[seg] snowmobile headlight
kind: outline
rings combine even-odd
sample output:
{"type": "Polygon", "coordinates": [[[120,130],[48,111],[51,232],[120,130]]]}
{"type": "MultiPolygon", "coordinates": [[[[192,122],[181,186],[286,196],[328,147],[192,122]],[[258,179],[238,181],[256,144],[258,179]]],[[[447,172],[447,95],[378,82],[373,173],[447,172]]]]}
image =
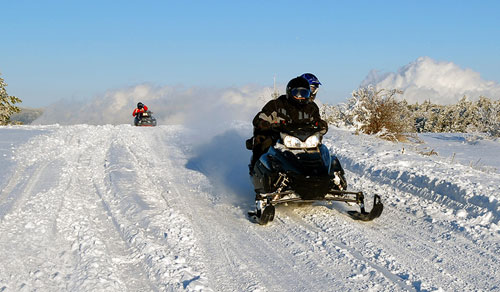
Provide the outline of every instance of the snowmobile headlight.
{"type": "Polygon", "coordinates": [[[314,148],[318,146],[320,141],[319,137],[320,136],[316,134],[306,139],[305,143],[305,147],[308,148],[314,148]]]}
{"type": "Polygon", "coordinates": [[[302,148],[302,143],[298,138],[291,136],[285,136],[284,139],[284,145],[289,148],[302,148]]]}
{"type": "Polygon", "coordinates": [[[295,137],[286,135],[283,140],[284,144],[287,148],[315,148],[319,145],[320,141],[319,135],[317,134],[316,134],[307,138],[305,142],[303,142],[299,139],[295,137]]]}

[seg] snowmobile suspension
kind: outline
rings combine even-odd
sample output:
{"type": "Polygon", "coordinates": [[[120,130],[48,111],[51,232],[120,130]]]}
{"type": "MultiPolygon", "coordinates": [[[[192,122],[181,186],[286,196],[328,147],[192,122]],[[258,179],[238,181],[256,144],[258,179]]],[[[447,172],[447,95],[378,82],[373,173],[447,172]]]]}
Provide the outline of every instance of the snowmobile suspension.
{"type": "Polygon", "coordinates": [[[331,190],[325,197],[316,199],[303,199],[298,196],[296,197],[283,197],[287,195],[294,195],[295,191],[288,191],[259,194],[260,198],[267,200],[268,204],[273,205],[292,202],[302,202],[306,203],[320,201],[339,201],[349,203],[355,203],[360,206],[360,211],[348,211],[348,214],[354,219],[364,221],[370,221],[380,216],[383,210],[383,205],[379,195],[374,195],[374,203],[371,211],[367,212],[365,208],[363,192],[356,192],[337,190],[331,190]]]}

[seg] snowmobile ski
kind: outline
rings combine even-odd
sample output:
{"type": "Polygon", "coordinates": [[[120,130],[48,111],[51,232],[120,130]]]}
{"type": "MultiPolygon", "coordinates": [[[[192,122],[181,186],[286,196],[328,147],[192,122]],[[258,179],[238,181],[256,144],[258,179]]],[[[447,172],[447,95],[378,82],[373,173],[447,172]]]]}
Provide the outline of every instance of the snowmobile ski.
{"type": "Polygon", "coordinates": [[[370,221],[380,216],[383,210],[383,205],[382,203],[379,195],[375,195],[374,198],[374,203],[371,211],[370,212],[366,212],[364,207],[364,203],[360,203],[360,212],[356,211],[348,211],[349,216],[356,220],[366,221],[370,221]]]}
{"type": "Polygon", "coordinates": [[[259,224],[260,225],[265,225],[269,222],[270,222],[274,220],[275,212],[275,207],[272,205],[268,205],[270,206],[266,206],[262,212],[262,213],[259,217],[257,211],[248,211],[249,216],[254,222],[259,224]]]}
{"type": "Polygon", "coordinates": [[[270,206],[266,206],[262,212],[261,216],[258,219],[258,223],[261,225],[265,225],[269,222],[273,221],[275,213],[275,207],[272,205],[268,205],[270,206]]]}
{"type": "MultiPolygon", "coordinates": [[[[365,221],[370,221],[379,217],[383,210],[383,206],[380,195],[374,194],[374,203],[371,211],[367,213],[364,203],[364,196],[363,192],[358,192],[335,190],[330,190],[329,193],[322,198],[312,199],[305,199],[295,195],[294,191],[288,191],[260,194],[261,199],[266,199],[269,205],[265,208],[267,209],[275,205],[287,203],[311,203],[321,201],[335,201],[358,204],[360,208],[360,211],[349,211],[347,212],[350,217],[356,220],[365,221]]],[[[268,220],[262,219],[262,226],[273,219],[268,220]]],[[[251,213],[255,215],[256,211],[250,211],[249,214],[251,213]]],[[[274,209],[273,211],[273,217],[274,219],[274,209]]]]}

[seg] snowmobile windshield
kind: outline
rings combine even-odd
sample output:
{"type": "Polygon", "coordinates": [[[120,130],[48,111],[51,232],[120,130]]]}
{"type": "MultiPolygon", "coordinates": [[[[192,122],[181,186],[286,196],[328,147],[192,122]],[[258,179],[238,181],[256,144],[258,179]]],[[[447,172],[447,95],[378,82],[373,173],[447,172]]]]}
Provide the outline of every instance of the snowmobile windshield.
{"type": "Polygon", "coordinates": [[[300,126],[286,126],[281,129],[280,130],[281,133],[288,135],[293,136],[301,140],[302,141],[304,141],[311,136],[317,133],[319,133],[320,129],[312,125],[302,125],[300,126]]]}

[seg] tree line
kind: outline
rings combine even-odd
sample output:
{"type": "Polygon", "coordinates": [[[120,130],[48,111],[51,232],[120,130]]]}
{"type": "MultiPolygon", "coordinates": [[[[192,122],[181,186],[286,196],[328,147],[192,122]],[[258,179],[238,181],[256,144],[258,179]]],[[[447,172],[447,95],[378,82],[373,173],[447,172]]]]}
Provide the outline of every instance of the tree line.
{"type": "MultiPolygon", "coordinates": [[[[420,103],[410,104],[406,101],[395,98],[404,92],[397,89],[377,89],[371,85],[353,91],[347,102],[339,105],[330,105],[326,104],[321,107],[321,115],[329,124],[346,127],[362,133],[376,135],[388,140],[399,141],[405,140],[409,134],[417,132],[448,132],[471,133],[484,133],[494,137],[500,137],[500,100],[495,100],[482,96],[477,101],[471,101],[465,96],[455,104],[447,105],[440,105],[427,101],[420,103]]],[[[15,104],[23,102],[18,97],[8,95],[4,79],[0,77],[0,125],[6,125],[11,123],[11,115],[21,111],[15,104]]]]}
{"type": "Polygon", "coordinates": [[[405,140],[409,134],[419,132],[446,132],[469,133],[484,133],[493,137],[500,137],[500,100],[495,100],[482,96],[477,101],[471,101],[465,96],[455,104],[445,105],[433,104],[430,100],[422,103],[409,104],[404,100],[399,100],[395,98],[404,92],[397,89],[377,89],[372,86],[354,90],[346,103],[334,106],[326,104],[321,107],[321,116],[331,124],[350,128],[358,132],[376,135],[388,140],[399,141],[405,140]]]}
{"type": "Polygon", "coordinates": [[[0,77],[0,125],[6,125],[11,123],[10,118],[12,114],[20,112],[20,108],[14,105],[17,103],[22,103],[21,99],[14,96],[9,96],[6,90],[7,85],[4,80],[4,79],[0,77]]]}

